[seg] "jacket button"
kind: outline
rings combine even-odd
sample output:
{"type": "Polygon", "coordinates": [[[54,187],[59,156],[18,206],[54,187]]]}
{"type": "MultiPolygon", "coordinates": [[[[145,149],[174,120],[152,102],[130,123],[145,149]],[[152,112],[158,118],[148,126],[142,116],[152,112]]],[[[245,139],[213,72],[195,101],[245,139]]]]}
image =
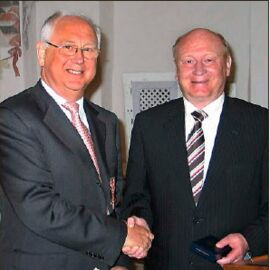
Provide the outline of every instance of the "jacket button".
{"type": "Polygon", "coordinates": [[[198,217],[194,217],[193,220],[193,224],[199,224],[202,220],[202,219],[198,217]]]}

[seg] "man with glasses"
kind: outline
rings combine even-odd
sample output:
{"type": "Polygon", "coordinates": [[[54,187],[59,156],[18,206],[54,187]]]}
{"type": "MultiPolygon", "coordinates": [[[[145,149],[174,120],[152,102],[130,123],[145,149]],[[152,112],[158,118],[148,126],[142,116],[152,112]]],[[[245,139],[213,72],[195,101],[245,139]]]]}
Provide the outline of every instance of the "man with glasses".
{"type": "Polygon", "coordinates": [[[90,102],[83,97],[85,89],[94,78],[96,73],[97,58],[99,54],[99,35],[91,21],[84,17],[65,14],[58,12],[46,19],[41,31],[41,39],[37,44],[38,61],[41,68],[41,78],[37,84],[0,104],[0,182],[4,195],[2,199],[3,208],[1,228],[3,232],[0,248],[0,269],[27,269],[38,270],[59,269],[71,270],[126,269],[129,260],[121,251],[128,254],[137,249],[142,252],[137,252],[138,256],[145,254],[150,247],[153,236],[148,230],[140,226],[127,227],[126,223],[118,219],[119,207],[122,189],[122,178],[120,149],[117,117],[112,113],[90,102]]]}

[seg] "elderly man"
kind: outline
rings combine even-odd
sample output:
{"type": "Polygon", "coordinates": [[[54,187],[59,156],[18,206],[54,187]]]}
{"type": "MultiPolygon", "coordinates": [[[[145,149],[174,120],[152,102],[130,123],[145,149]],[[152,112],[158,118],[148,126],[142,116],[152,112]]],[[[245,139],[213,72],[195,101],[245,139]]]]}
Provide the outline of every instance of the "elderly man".
{"type": "Polygon", "coordinates": [[[268,110],[261,107],[236,98],[230,98],[225,93],[226,80],[230,73],[232,60],[228,44],[221,35],[207,29],[194,29],[177,39],[173,49],[177,70],[177,77],[184,97],[141,113],[136,116],[132,134],[127,173],[127,188],[124,200],[123,218],[129,218],[129,225],[140,224],[151,228],[155,236],[151,249],[145,261],[145,269],[149,270],[219,270],[223,264],[235,262],[243,258],[248,251],[255,255],[263,254],[268,249],[268,110]],[[213,263],[191,251],[192,243],[211,235],[220,240],[215,244],[219,248],[229,246],[231,251],[222,258],[213,263]]]}
{"type": "Polygon", "coordinates": [[[127,227],[126,223],[118,219],[120,198],[122,190],[122,177],[118,125],[116,115],[84,99],[85,88],[93,79],[96,73],[97,58],[99,54],[98,37],[94,26],[91,21],[84,17],[64,14],[57,12],[46,20],[41,31],[41,40],[37,44],[38,61],[41,67],[41,80],[34,86],[3,102],[0,106],[0,182],[5,196],[1,198],[3,206],[1,227],[2,233],[0,251],[0,269],[64,270],[94,270],[121,269],[128,265],[121,250],[140,249],[145,253],[150,247],[153,235],[141,226],[127,227]]]}

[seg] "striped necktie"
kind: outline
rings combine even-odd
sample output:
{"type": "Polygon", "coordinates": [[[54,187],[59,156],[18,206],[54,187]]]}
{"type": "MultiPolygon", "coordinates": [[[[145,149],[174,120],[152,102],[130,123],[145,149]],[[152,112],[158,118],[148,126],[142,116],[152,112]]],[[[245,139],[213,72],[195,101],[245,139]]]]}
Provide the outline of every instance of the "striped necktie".
{"type": "Polygon", "coordinates": [[[205,145],[205,141],[203,132],[202,127],[202,121],[208,116],[204,111],[200,110],[201,111],[195,111],[191,113],[195,121],[195,124],[188,137],[186,145],[187,151],[188,162],[190,174],[190,178],[192,189],[193,196],[196,206],[199,199],[200,193],[202,189],[204,180],[204,167],[205,145]]]}
{"type": "Polygon", "coordinates": [[[68,110],[71,114],[71,118],[73,126],[75,127],[82,139],[85,145],[88,150],[94,165],[98,174],[100,180],[101,180],[100,173],[100,171],[98,163],[94,144],[91,134],[87,128],[83,123],[79,115],[79,104],[75,102],[68,102],[62,105],[62,106],[68,110]]]}

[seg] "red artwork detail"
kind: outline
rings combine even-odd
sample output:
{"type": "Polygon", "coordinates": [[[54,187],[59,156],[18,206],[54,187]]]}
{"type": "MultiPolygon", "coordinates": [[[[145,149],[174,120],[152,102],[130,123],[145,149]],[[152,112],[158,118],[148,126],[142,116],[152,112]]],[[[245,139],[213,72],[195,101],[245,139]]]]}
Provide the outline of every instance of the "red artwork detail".
{"type": "Polygon", "coordinates": [[[8,41],[8,45],[12,46],[11,47],[8,51],[10,57],[8,57],[2,60],[12,58],[12,63],[15,74],[15,76],[20,76],[20,73],[18,68],[17,65],[18,58],[21,57],[22,53],[20,46],[21,46],[20,25],[19,5],[11,4],[15,1],[3,1],[0,5],[0,29],[6,37],[10,38],[8,41]],[[6,5],[10,2],[10,6],[6,5]]]}

